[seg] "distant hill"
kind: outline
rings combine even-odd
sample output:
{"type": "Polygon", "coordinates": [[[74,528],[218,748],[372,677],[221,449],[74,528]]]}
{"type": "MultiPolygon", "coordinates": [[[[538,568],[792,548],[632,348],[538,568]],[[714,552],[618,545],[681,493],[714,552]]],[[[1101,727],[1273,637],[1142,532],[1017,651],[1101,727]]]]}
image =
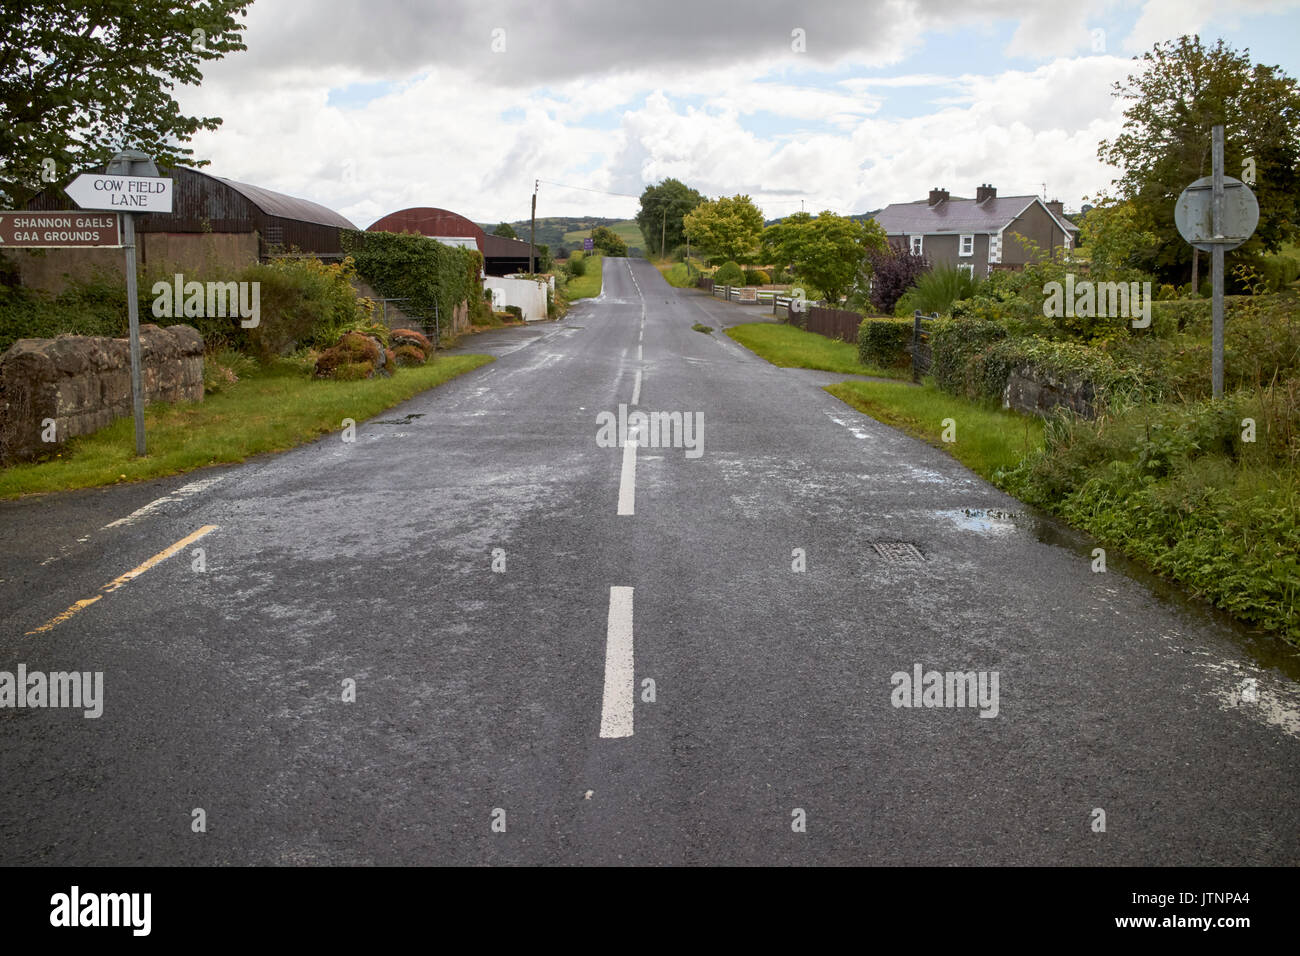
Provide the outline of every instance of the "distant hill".
{"type": "MultiPolygon", "coordinates": [[[[644,240],[634,220],[622,220],[600,217],[539,217],[536,221],[536,243],[548,245],[554,254],[562,246],[566,250],[576,247],[581,248],[582,240],[597,226],[607,226],[626,241],[632,254],[641,254],[644,240]]],[[[528,241],[530,221],[526,219],[509,223],[521,240],[528,241]]],[[[490,234],[500,223],[478,223],[490,234]]]]}
{"type": "MultiPolygon", "coordinates": [[[[869,219],[873,217],[882,210],[878,209],[869,212],[857,214],[851,214],[845,218],[861,222],[869,219]]],[[[781,222],[786,217],[780,217],[775,219],[763,222],[765,227],[781,222]]]]}

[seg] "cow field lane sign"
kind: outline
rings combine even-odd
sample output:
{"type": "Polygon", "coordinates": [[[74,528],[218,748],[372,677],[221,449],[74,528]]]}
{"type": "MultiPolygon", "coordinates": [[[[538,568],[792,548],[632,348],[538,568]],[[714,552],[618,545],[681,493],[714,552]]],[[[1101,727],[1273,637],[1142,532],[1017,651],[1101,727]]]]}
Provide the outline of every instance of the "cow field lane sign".
{"type": "Polygon", "coordinates": [[[173,179],[107,174],[85,173],[73,180],[64,190],[80,208],[143,213],[153,212],[170,213],[173,207],[173,179]]]}

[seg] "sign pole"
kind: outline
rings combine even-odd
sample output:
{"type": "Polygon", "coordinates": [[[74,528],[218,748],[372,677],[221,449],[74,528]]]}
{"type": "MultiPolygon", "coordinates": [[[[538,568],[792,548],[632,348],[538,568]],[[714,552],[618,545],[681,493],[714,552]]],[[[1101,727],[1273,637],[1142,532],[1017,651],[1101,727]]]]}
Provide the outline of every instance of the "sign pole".
{"type": "MultiPolygon", "coordinates": [[[[1212,251],[1212,389],[1214,399],[1222,398],[1224,391],[1224,248],[1222,242],[1216,242],[1212,251]]],[[[1212,207],[1212,229],[1216,240],[1223,239],[1224,173],[1224,125],[1215,125],[1212,130],[1213,180],[1212,207]]]]}
{"type": "Polygon", "coordinates": [[[138,300],[134,220],[134,213],[121,213],[123,228],[123,243],[125,251],[126,285],[129,327],[129,340],[136,454],[143,457],[146,453],[143,389],[141,369],[142,365],[138,315],[138,300]]]}

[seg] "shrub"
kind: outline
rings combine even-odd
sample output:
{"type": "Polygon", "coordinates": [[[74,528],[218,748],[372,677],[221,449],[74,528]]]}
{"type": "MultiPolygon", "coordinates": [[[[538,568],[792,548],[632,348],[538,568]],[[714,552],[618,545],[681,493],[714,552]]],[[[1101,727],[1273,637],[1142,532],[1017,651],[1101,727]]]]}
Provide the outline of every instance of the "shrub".
{"type": "Polygon", "coordinates": [[[515,321],[523,321],[523,313],[521,307],[514,305],[506,305],[504,311],[515,321]]]}
{"type": "Polygon", "coordinates": [[[375,363],[368,362],[344,363],[334,367],[330,377],[340,381],[353,381],[371,378],[375,372],[375,363]]]}
{"type": "Polygon", "coordinates": [[[745,274],[745,285],[763,285],[767,284],[771,281],[768,273],[762,270],[748,270],[745,274]]]}
{"type": "Polygon", "coordinates": [[[895,316],[910,316],[917,309],[926,314],[937,313],[950,313],[955,302],[969,298],[977,292],[980,283],[965,271],[951,266],[939,266],[918,276],[913,286],[899,298],[895,306],[895,316]]]}
{"type": "Polygon", "coordinates": [[[56,297],[21,287],[0,286],[0,354],[21,338],[50,338],[64,333],[116,337],[124,337],[127,331],[125,284],[108,276],[89,281],[74,283],[56,297]]]}
{"type": "Polygon", "coordinates": [[[315,370],[316,376],[341,378],[350,375],[355,377],[355,369],[341,376],[337,373],[343,366],[368,364],[369,368],[368,377],[380,363],[381,345],[373,338],[357,331],[348,331],[341,336],[337,344],[323,351],[317,359],[315,370]]]}
{"type": "Polygon", "coordinates": [[[427,360],[427,353],[415,345],[407,344],[400,344],[393,351],[393,362],[398,366],[424,365],[427,360]]]}
{"type": "Polygon", "coordinates": [[[243,377],[251,373],[256,368],[256,362],[249,356],[230,348],[208,351],[204,357],[204,385],[205,393],[215,393],[236,383],[243,377]]]}
{"type": "Polygon", "coordinates": [[[860,323],[858,335],[859,360],[862,364],[886,369],[907,366],[911,361],[910,349],[914,323],[910,320],[868,319],[860,323]]]}
{"type": "Polygon", "coordinates": [[[713,277],[715,284],[721,285],[742,286],[746,284],[745,274],[741,267],[734,261],[728,261],[717,270],[713,277]]]}
{"type": "Polygon", "coordinates": [[[389,335],[389,344],[395,347],[406,345],[413,346],[427,354],[432,351],[432,345],[426,336],[419,331],[408,329],[395,329],[389,335]]]}
{"type": "Polygon", "coordinates": [[[585,258],[581,252],[575,250],[566,263],[566,272],[573,277],[580,277],[586,275],[586,263],[585,258]]]}
{"type": "Polygon", "coordinates": [[[448,246],[424,236],[381,232],[344,231],[343,245],[354,259],[356,271],[383,297],[408,299],[406,306],[412,314],[426,316],[430,322],[435,315],[447,322],[459,303],[469,302],[471,314],[483,308],[482,287],[479,277],[483,260],[477,250],[448,246]]]}
{"type": "Polygon", "coordinates": [[[966,377],[967,367],[972,358],[994,342],[1007,337],[1007,331],[999,323],[977,318],[938,319],[932,326],[930,341],[932,356],[931,372],[938,386],[949,394],[967,394],[966,377]]]}
{"type": "Polygon", "coordinates": [[[868,254],[871,276],[870,302],[880,314],[891,315],[899,298],[916,283],[917,279],[930,268],[929,260],[922,256],[915,255],[897,245],[890,244],[882,249],[873,249],[868,254]]]}

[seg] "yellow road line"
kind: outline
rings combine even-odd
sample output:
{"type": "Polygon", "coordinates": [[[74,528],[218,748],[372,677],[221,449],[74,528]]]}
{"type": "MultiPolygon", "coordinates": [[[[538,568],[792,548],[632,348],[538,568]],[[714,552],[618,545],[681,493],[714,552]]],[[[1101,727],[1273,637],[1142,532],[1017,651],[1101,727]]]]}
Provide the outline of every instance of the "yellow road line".
{"type": "Polygon", "coordinates": [[[135,568],[105,585],[100,589],[101,593],[91,598],[77,601],[72,606],[43,625],[28,632],[28,636],[49,631],[59,624],[67,620],[80,611],[101,599],[103,595],[114,591],[204,536],[217,529],[217,525],[206,525],[161,551],[135,568]]]}

